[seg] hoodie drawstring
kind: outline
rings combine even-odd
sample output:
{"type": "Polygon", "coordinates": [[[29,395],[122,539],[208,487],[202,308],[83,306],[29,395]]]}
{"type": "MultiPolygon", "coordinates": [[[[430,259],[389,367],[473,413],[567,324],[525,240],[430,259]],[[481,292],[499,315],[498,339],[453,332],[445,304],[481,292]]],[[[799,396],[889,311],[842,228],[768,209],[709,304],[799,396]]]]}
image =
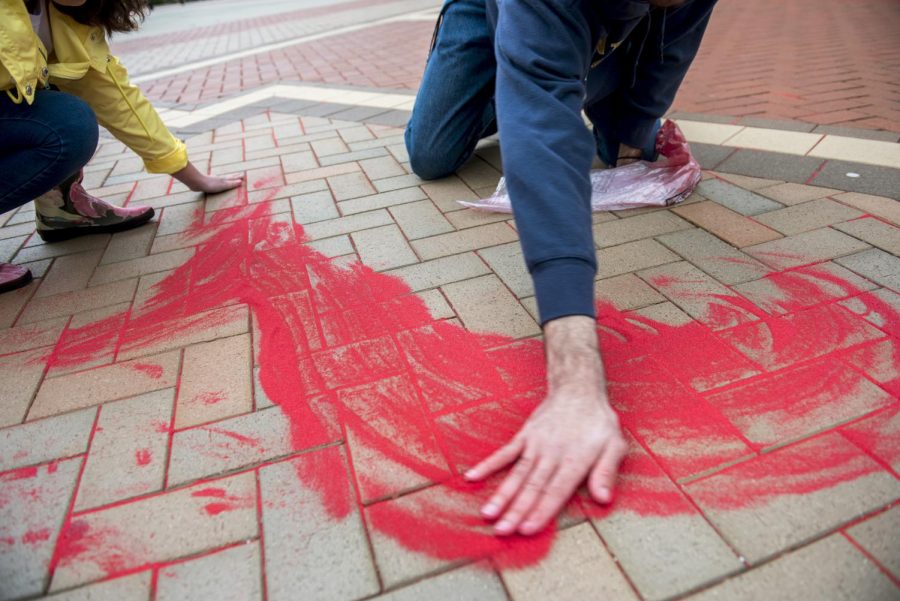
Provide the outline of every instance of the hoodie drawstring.
{"type": "MultiPolygon", "coordinates": [[[[642,53],[652,27],[653,15],[654,11],[651,9],[647,14],[647,18],[645,30],[639,46],[636,53],[633,68],[632,79],[630,87],[634,88],[636,84],[638,69],[642,53]]],[[[660,39],[659,46],[660,58],[660,62],[664,63],[665,34],[667,9],[662,8],[662,17],[660,39]]]]}
{"type": "Polygon", "coordinates": [[[637,75],[640,58],[642,53],[652,25],[652,17],[653,11],[651,10],[646,14],[648,15],[647,22],[644,33],[639,46],[635,55],[635,59],[633,68],[632,79],[630,87],[634,88],[636,84],[637,75]]]}
{"type": "Polygon", "coordinates": [[[664,63],[665,32],[666,28],[666,19],[668,10],[665,8],[663,8],[663,13],[661,26],[660,41],[659,45],[660,57],[661,64],[664,63]]]}

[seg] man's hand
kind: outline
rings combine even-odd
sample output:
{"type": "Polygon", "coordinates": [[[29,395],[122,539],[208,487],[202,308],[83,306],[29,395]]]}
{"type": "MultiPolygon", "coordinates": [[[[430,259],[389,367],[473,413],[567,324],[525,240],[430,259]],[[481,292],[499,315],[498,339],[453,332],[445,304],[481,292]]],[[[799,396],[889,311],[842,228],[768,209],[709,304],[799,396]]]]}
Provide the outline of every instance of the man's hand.
{"type": "Polygon", "coordinates": [[[185,167],[172,175],[183,183],[190,189],[194,191],[199,191],[210,194],[218,193],[233,189],[239,186],[243,183],[243,176],[223,177],[218,177],[201,173],[190,161],[185,167]]]}
{"type": "Polygon", "coordinates": [[[481,511],[486,519],[498,519],[494,530],[501,535],[519,534],[530,535],[541,530],[561,509],[587,476],[590,495],[600,503],[610,503],[618,467],[627,449],[616,415],[608,403],[605,380],[598,348],[594,319],[583,316],[571,316],[555,320],[545,325],[545,344],[548,366],[548,395],[511,441],[465,474],[468,480],[481,480],[514,462],[514,466],[501,485],[481,511]]]}

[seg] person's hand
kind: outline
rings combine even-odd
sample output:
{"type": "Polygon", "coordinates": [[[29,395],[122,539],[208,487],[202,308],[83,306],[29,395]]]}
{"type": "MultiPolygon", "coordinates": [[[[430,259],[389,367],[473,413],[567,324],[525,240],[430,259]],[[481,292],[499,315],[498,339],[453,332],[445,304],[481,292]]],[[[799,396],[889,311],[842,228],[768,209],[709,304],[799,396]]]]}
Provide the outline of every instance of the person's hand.
{"type": "Polygon", "coordinates": [[[616,167],[624,166],[641,160],[642,152],[640,149],[632,147],[623,143],[620,143],[617,158],[616,167]]]}
{"type": "Polygon", "coordinates": [[[550,322],[545,329],[548,360],[548,381],[550,393],[510,442],[467,472],[464,477],[472,481],[482,480],[515,461],[514,466],[496,492],[482,508],[482,515],[488,519],[496,519],[495,532],[501,535],[538,533],[559,512],[586,477],[590,494],[599,503],[610,503],[619,464],[627,451],[627,445],[621,433],[617,416],[608,403],[602,367],[596,345],[596,333],[592,318],[572,316],[550,322]]]}
{"type": "Polygon", "coordinates": [[[192,190],[212,194],[224,192],[241,186],[243,182],[243,176],[235,176],[219,177],[211,175],[202,175],[193,185],[186,184],[192,190]]]}
{"type": "Polygon", "coordinates": [[[238,176],[218,177],[201,173],[190,161],[185,168],[173,174],[174,177],[186,185],[190,190],[213,194],[219,193],[239,187],[243,182],[243,176],[238,176]]]}

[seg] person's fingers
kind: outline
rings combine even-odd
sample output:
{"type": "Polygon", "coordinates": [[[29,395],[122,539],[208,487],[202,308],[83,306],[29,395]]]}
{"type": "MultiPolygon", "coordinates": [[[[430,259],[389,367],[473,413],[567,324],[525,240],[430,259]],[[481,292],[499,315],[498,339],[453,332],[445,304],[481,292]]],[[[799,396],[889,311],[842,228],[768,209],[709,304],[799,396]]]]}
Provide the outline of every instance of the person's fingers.
{"type": "Polygon", "coordinates": [[[495,532],[500,535],[508,535],[514,533],[519,527],[523,519],[530,511],[547,489],[548,484],[558,467],[558,461],[556,457],[548,458],[541,459],[522,485],[511,498],[512,503],[495,526],[495,532]]]}
{"type": "Polygon", "coordinates": [[[206,181],[201,185],[200,189],[210,194],[215,194],[234,189],[242,185],[244,181],[242,176],[231,176],[225,177],[207,176],[206,181]]]}
{"type": "Polygon", "coordinates": [[[537,462],[533,458],[527,455],[522,455],[518,459],[512,469],[486,504],[482,507],[481,512],[484,517],[488,519],[496,519],[506,507],[511,499],[514,497],[528,477],[535,466],[537,462]]]}
{"type": "Polygon", "coordinates": [[[603,450],[597,462],[592,469],[589,478],[588,487],[592,497],[601,504],[609,504],[612,500],[612,492],[619,466],[627,451],[627,443],[619,436],[614,436],[603,450]]]}
{"type": "Polygon", "coordinates": [[[525,518],[519,530],[524,535],[531,535],[543,529],[551,519],[555,517],[587,475],[595,458],[590,456],[585,456],[569,462],[563,462],[547,486],[543,494],[531,511],[525,518]]]}
{"type": "Polygon", "coordinates": [[[464,476],[467,480],[474,481],[481,480],[491,475],[504,467],[519,457],[524,448],[524,440],[517,437],[468,470],[464,476]]]}

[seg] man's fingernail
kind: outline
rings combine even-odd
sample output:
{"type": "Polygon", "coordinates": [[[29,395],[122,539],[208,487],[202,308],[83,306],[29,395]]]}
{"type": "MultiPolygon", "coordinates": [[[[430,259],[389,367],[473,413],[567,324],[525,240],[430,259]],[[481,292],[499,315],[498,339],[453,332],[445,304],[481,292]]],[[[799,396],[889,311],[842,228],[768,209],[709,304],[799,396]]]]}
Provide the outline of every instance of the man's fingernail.
{"type": "Polygon", "coordinates": [[[495,531],[499,534],[510,534],[513,530],[512,526],[513,526],[511,522],[507,520],[503,520],[497,523],[495,527],[495,531]]]}
{"type": "Polygon", "coordinates": [[[528,521],[524,523],[519,529],[522,534],[527,535],[532,534],[537,531],[537,523],[528,521]]]}
{"type": "Polygon", "coordinates": [[[482,507],[481,512],[486,516],[491,517],[495,516],[498,512],[499,508],[496,504],[492,503],[488,503],[482,507]]]}
{"type": "Polygon", "coordinates": [[[611,493],[610,489],[606,487],[602,487],[598,492],[599,500],[604,503],[608,503],[611,498],[611,493]]]}
{"type": "Polygon", "coordinates": [[[473,480],[477,478],[478,473],[475,469],[471,469],[466,472],[465,471],[464,478],[465,478],[469,480],[473,480]]]}

